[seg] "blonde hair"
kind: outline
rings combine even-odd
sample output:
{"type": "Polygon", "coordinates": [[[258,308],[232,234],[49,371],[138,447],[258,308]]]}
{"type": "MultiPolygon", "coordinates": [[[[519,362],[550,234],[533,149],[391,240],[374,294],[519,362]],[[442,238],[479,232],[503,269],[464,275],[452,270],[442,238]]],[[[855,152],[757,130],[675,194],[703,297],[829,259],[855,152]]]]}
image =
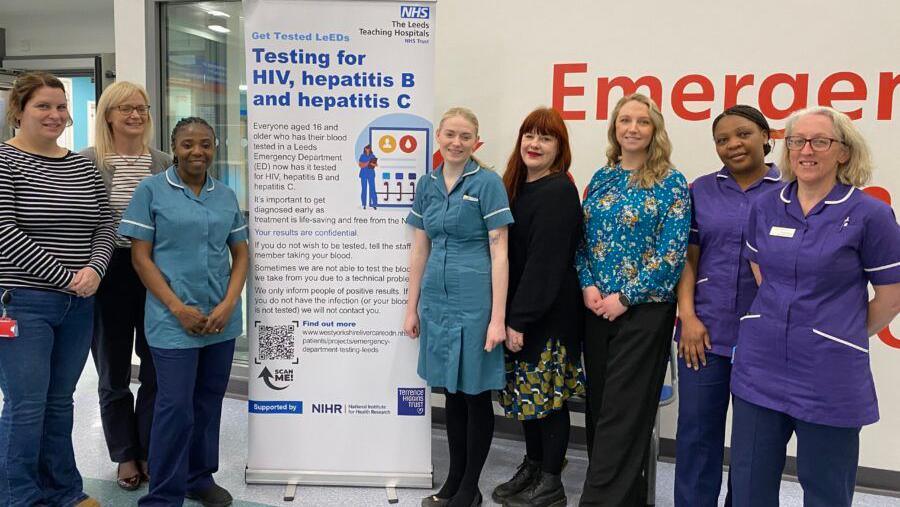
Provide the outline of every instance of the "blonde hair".
{"type": "MultiPolygon", "coordinates": [[[[848,150],[849,157],[846,162],[838,165],[836,177],[840,183],[858,187],[866,185],[872,177],[872,165],[870,151],[864,138],[847,115],[830,107],[822,106],[817,106],[794,112],[787,121],[785,127],[785,137],[791,136],[796,122],[801,117],[815,114],[831,118],[835,138],[842,142],[844,149],[848,150]]],[[[790,164],[790,151],[785,147],[782,151],[781,163],[780,168],[785,181],[794,181],[796,177],[790,164]]]]}
{"type": "Polygon", "coordinates": [[[672,150],[672,146],[666,131],[664,119],[658,107],[649,97],[639,93],[635,93],[624,97],[618,101],[612,113],[608,128],[607,166],[613,167],[621,161],[622,149],[616,138],[616,123],[621,108],[627,103],[633,101],[646,105],[649,110],[649,114],[654,131],[650,144],[647,149],[648,157],[643,166],[635,170],[631,177],[631,184],[644,188],[649,188],[663,180],[673,166],[670,158],[672,150]]]}
{"type": "MultiPolygon", "coordinates": [[[[472,124],[475,129],[475,135],[478,139],[479,125],[477,117],[473,111],[466,107],[456,106],[447,110],[442,116],[437,129],[437,133],[440,132],[446,120],[455,117],[460,117],[472,124]]],[[[480,166],[486,168],[490,168],[473,154],[469,156],[480,166]]]]}
{"type": "MultiPolygon", "coordinates": [[[[97,103],[95,117],[95,133],[94,146],[96,154],[96,167],[103,169],[105,165],[105,160],[107,156],[115,152],[113,134],[107,117],[116,107],[136,93],[143,97],[144,101],[149,105],[149,97],[145,89],[140,85],[126,81],[118,81],[105,89],[97,103]]],[[[143,136],[144,151],[149,151],[150,140],[153,133],[153,122],[149,111],[145,121],[145,130],[143,136]]]]}

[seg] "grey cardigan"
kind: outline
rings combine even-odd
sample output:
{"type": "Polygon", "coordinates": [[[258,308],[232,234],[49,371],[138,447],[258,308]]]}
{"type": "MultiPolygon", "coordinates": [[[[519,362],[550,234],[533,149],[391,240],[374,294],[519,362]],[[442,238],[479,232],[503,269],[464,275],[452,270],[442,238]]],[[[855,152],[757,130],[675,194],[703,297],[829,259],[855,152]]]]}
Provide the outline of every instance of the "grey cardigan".
{"type": "MultiPolygon", "coordinates": [[[[172,165],[172,157],[168,154],[150,147],[151,163],[150,170],[151,174],[156,174],[162,172],[172,165]]],[[[109,166],[103,169],[98,168],[106,188],[107,196],[111,190],[111,185],[114,168],[109,166]]],[[[91,160],[95,165],[97,164],[95,148],[89,147],[79,153],[91,160]]]]}

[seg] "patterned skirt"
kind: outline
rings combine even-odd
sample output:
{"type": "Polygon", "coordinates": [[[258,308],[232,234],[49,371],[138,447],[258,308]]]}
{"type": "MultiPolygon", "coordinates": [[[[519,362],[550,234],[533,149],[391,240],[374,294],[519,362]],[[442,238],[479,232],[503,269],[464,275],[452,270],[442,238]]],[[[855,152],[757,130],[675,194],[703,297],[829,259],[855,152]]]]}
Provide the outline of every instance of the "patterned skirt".
{"type": "Polygon", "coordinates": [[[499,400],[505,411],[507,417],[523,420],[539,419],[547,415],[550,411],[562,408],[566,400],[573,395],[583,396],[585,380],[579,357],[569,357],[565,347],[557,340],[550,338],[547,342],[537,364],[524,361],[505,361],[506,385],[499,393],[499,400]]]}

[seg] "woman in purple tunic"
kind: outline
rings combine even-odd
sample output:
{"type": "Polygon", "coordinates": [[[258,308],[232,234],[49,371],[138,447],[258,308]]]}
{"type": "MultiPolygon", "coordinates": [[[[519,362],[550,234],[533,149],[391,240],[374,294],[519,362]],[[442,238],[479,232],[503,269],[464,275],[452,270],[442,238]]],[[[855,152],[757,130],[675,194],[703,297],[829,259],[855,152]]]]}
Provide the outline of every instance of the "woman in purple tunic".
{"type": "Polygon", "coordinates": [[[888,325],[900,310],[900,230],[890,207],[857,189],[871,178],[870,156],[864,140],[847,116],[830,108],[819,107],[794,113],[786,124],[782,168],[787,185],[759,197],[750,212],[746,251],[760,288],[748,313],[741,318],[738,343],[733,356],[731,387],[734,397],[731,470],[733,503],[736,507],[777,504],[787,444],[793,433],[797,435],[797,467],[806,505],[851,506],[855,483],[861,427],[879,420],[877,401],[869,360],[869,337],[888,325]],[[870,301],[867,286],[874,286],[874,296],[870,301]]]}
{"type": "MultiPolygon", "coordinates": [[[[675,334],[679,342],[679,393],[675,485],[675,506],[680,507],[704,507],[717,505],[722,480],[726,419],[729,403],[732,347],[736,344],[739,318],[748,310],[758,288],[748,263],[741,260],[741,251],[746,238],[746,225],[752,202],[767,189],[781,185],[781,175],[776,165],[765,163],[765,156],[771,151],[770,126],[760,111],[748,105],[736,105],[724,111],[712,122],[713,140],[723,168],[694,180],[691,188],[692,218],[687,261],[677,288],[680,323],[675,334]]],[[[729,493],[724,504],[731,505],[729,493]]]]}

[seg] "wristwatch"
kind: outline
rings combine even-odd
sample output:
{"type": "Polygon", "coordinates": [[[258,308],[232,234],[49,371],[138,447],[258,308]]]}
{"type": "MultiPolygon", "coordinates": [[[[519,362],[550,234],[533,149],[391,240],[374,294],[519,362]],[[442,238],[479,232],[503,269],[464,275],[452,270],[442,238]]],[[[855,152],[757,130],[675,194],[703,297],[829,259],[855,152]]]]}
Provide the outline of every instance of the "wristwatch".
{"type": "Polygon", "coordinates": [[[622,294],[624,293],[619,293],[618,295],[618,299],[621,305],[622,304],[626,308],[630,306],[630,302],[626,295],[622,294]]]}

